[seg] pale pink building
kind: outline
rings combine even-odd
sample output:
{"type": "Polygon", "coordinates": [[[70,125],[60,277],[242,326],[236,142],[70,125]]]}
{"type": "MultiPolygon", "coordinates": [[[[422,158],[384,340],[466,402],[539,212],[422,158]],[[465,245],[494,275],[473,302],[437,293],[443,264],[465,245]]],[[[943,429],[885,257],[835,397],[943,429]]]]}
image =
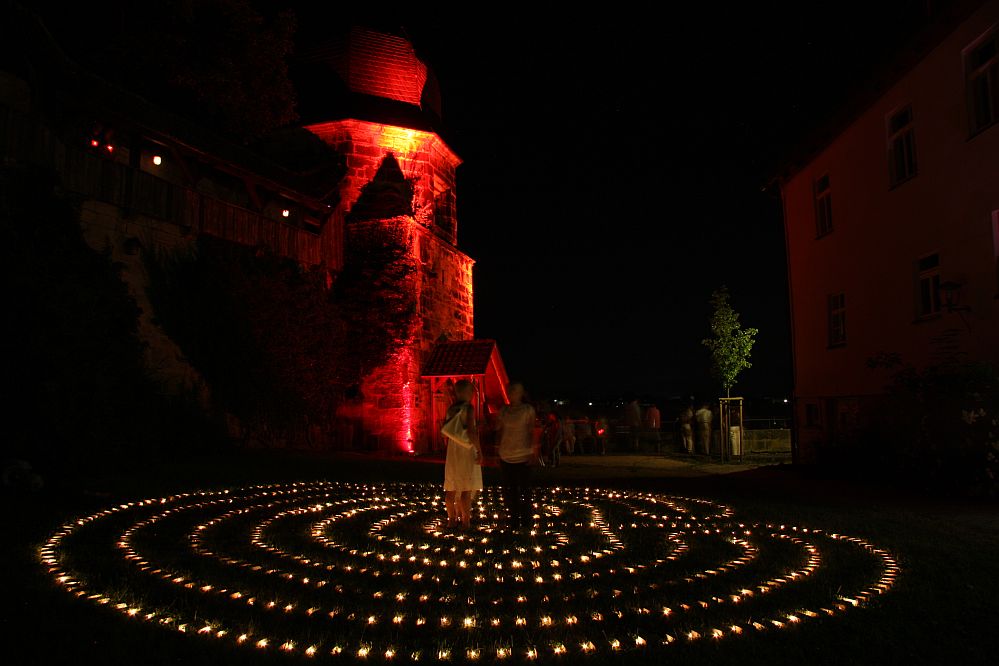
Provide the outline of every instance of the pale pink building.
{"type": "Polygon", "coordinates": [[[807,462],[856,424],[870,398],[883,392],[890,371],[870,368],[867,361],[885,352],[920,367],[951,358],[999,363],[999,1],[984,2],[945,33],[936,44],[816,152],[778,177],[786,230],[794,361],[795,447],[798,461],[807,462]]]}

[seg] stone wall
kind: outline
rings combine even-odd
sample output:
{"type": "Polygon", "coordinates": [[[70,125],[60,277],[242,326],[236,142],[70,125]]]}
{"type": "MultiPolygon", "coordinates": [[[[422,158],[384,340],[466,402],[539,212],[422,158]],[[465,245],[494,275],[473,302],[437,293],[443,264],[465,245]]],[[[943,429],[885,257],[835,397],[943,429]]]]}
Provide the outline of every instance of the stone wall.
{"type": "Polygon", "coordinates": [[[434,133],[352,119],[312,125],[307,128],[346,157],[347,172],[341,184],[339,209],[346,218],[364,186],[372,181],[386,157],[394,158],[405,176],[413,185],[413,215],[418,223],[454,246],[457,236],[457,221],[455,215],[455,169],[461,162],[445,143],[434,133]]]}
{"type": "Polygon", "coordinates": [[[407,225],[406,242],[418,269],[412,285],[415,292],[417,316],[414,320],[413,344],[399,349],[387,363],[368,375],[362,383],[365,448],[404,451],[422,450],[430,442],[431,397],[428,383],[420,379],[420,372],[436,342],[443,336],[450,340],[472,339],[474,335],[472,277],[473,261],[411,218],[397,219],[360,223],[351,226],[354,234],[371,225],[390,224],[407,225]]]}
{"type": "MultiPolygon", "coordinates": [[[[351,251],[349,237],[366,225],[383,224],[406,225],[406,242],[419,271],[413,285],[417,308],[413,344],[399,349],[388,363],[370,374],[362,383],[363,403],[361,407],[365,447],[399,451],[421,450],[429,440],[431,398],[428,384],[420,379],[420,371],[434,345],[443,336],[452,341],[474,338],[472,275],[473,261],[456,248],[457,230],[455,184],[455,170],[461,161],[435,133],[358,120],[348,119],[308,126],[309,130],[346,157],[347,171],[340,188],[341,199],[335,214],[347,220],[347,252],[351,251]],[[407,215],[381,220],[352,220],[351,214],[365,187],[374,180],[385,160],[395,160],[412,189],[412,205],[407,215]]],[[[363,219],[358,207],[353,218],[363,219]]]]}
{"type": "Polygon", "coordinates": [[[791,429],[750,429],[743,431],[745,453],[791,453],[791,429]]]}

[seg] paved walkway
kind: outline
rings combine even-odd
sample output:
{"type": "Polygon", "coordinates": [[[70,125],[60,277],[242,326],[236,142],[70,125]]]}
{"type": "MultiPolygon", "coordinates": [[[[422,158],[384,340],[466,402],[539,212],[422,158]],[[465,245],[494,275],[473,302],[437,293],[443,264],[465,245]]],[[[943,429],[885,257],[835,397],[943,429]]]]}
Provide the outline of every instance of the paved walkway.
{"type": "Polygon", "coordinates": [[[537,471],[537,475],[548,476],[554,479],[565,479],[649,476],[693,478],[728,474],[747,471],[771,464],[776,461],[757,462],[751,461],[724,463],[704,457],[692,456],[675,456],[632,454],[563,456],[559,467],[555,469],[542,468],[537,471]]]}

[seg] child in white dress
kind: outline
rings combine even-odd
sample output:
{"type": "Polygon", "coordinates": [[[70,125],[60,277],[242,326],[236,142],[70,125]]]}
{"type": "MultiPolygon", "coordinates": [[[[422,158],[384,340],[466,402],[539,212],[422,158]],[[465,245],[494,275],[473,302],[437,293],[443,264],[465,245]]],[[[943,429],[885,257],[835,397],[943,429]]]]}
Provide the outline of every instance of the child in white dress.
{"type": "Polygon", "coordinates": [[[448,438],[445,462],[445,476],[444,480],[445,502],[449,525],[456,526],[459,522],[466,528],[470,525],[472,496],[483,488],[480,463],[482,457],[474,411],[471,404],[475,386],[468,380],[459,380],[454,387],[456,402],[448,409],[445,419],[445,424],[457,417],[467,436],[468,444],[448,438]]]}

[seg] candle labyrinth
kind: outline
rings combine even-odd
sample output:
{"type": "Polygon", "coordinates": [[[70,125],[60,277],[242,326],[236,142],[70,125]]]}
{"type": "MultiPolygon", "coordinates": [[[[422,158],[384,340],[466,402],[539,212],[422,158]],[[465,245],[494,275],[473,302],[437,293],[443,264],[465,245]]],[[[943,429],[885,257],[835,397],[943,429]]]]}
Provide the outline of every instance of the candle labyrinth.
{"type": "Polygon", "coordinates": [[[194,492],[121,504],[63,525],[40,549],[40,558],[56,581],[73,595],[116,610],[128,621],[147,621],[200,640],[232,643],[250,650],[278,651],[310,660],[423,661],[551,661],[567,655],[668,651],[693,641],[726,640],[758,632],[777,632],[805,623],[829,621],[889,590],[900,573],[891,554],[862,539],[800,526],[743,522],[730,507],[696,498],[590,488],[539,488],[535,490],[533,527],[515,532],[503,528],[501,489],[487,489],[477,501],[478,519],[469,531],[446,528],[440,486],[396,483],[364,484],[309,482],[194,492]]]}

